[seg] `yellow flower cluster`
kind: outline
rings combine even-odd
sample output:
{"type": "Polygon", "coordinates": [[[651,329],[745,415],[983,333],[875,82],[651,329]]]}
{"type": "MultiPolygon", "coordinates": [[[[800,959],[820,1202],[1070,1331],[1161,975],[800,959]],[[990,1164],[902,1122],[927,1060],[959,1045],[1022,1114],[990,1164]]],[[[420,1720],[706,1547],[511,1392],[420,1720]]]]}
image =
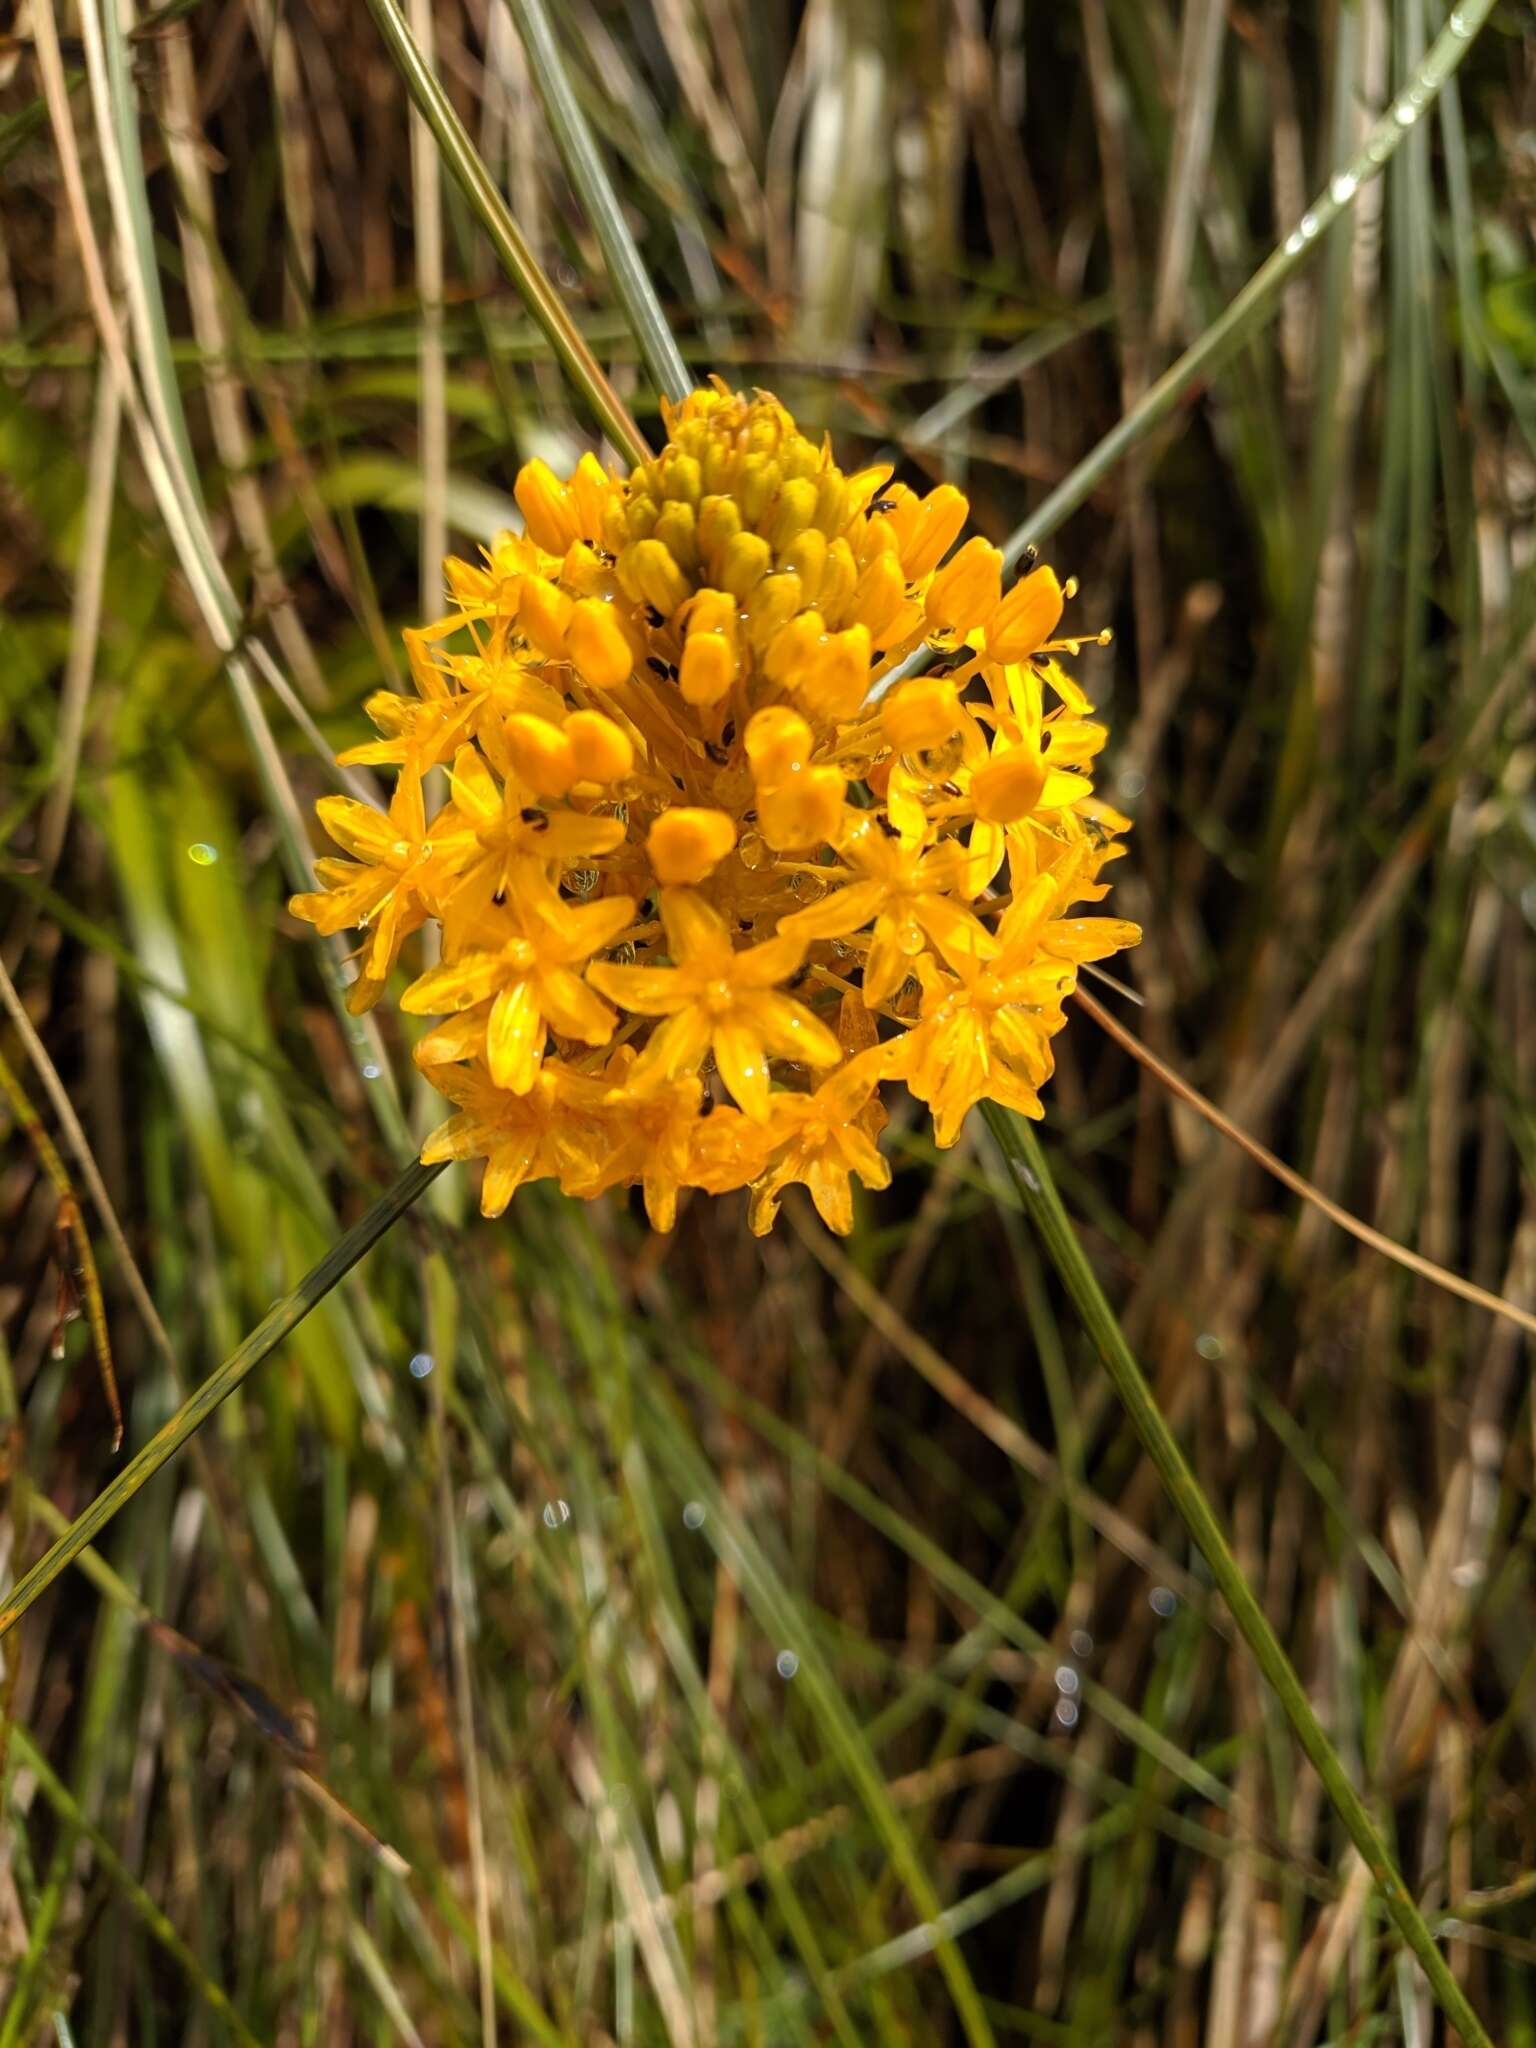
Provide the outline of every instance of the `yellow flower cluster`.
{"type": "Polygon", "coordinates": [[[585,456],[568,482],[531,462],[515,485],[526,535],[498,537],[483,565],[447,564],[454,614],[407,637],[417,699],[380,692],[367,705],[380,737],[339,757],[399,769],[388,815],[338,795],[320,801],[320,822],[350,858],[318,862],[323,892],[294,898],[293,911],[326,933],[363,928],[355,1009],[379,1000],[406,936],[436,919],[441,959],[404,989],[403,1009],[433,1019],[414,1057],[457,1111],[425,1144],[424,1160],[485,1158],[482,1209],[496,1216],[523,1182],[548,1176],[579,1197],[638,1182],[654,1226],[671,1227],[680,1188],[752,1188],[752,1228],[770,1229],[784,1188],[802,1181],[834,1230],[852,1226],[851,1175],[883,1187],[881,1081],[897,1077],[932,1110],[938,1144],[952,1144],[971,1105],[986,1097],[1035,1116],[1078,967],[1136,942],[1133,924],[1073,912],[1106,893],[1098,877],[1128,822],[1093,795],[1090,768],[1107,735],[1057,656],[1078,643],[1054,638],[1071,588],[1037,567],[1004,594],[999,550],[976,537],[956,547],[969,507],[948,484],[919,496],[875,469],[846,475],[774,398],[712,387],[668,413],[666,447],[622,478],[585,456]],[[938,664],[884,689],[883,680],[925,642],[938,664]],[[429,818],[423,778],[441,767],[448,798],[429,818]]]}

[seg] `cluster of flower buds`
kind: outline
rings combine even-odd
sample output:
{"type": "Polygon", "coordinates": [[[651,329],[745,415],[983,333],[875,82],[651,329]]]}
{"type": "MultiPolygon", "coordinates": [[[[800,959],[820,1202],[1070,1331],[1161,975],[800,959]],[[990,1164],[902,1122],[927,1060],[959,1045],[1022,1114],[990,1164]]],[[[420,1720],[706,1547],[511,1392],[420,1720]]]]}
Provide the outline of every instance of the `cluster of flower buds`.
{"type": "Polygon", "coordinates": [[[480,566],[449,562],[452,616],[407,637],[416,698],[379,693],[367,705],[379,737],[340,757],[399,771],[388,815],[340,796],[321,800],[320,822],[350,858],[317,863],[323,889],[292,904],[322,931],[363,930],[355,1008],[378,1001],[408,935],[435,920],[438,961],[403,988],[401,1008],[431,1020],[414,1057],[457,1111],[426,1143],[423,1159],[484,1158],[483,1210],[498,1215],[522,1182],[545,1176],[583,1198],[638,1182],[654,1226],[670,1228],[680,1189],[752,1188],[752,1228],[769,1229],[786,1185],[804,1182],[829,1226],[851,1228],[851,1177],[883,1187],[881,1083],[898,1079],[932,1110],[937,1143],[952,1144],[971,1105],[988,1098],[1035,1116],[1078,968],[1137,942],[1133,924],[1083,913],[1128,822],[1094,795],[1090,770],[1107,735],[1059,658],[1078,642],[1056,637],[1071,588],[1038,566],[1004,592],[1001,553],[982,538],[959,542],[969,506],[948,484],[919,497],[878,469],[846,474],[775,399],[714,386],[669,412],[663,450],[621,478],[586,455],[566,482],[535,461],[515,486],[526,533],[499,537],[480,566]],[[933,665],[891,685],[891,674],[924,646],[933,665]],[[429,818],[425,790],[439,767],[447,797],[429,818]]]}

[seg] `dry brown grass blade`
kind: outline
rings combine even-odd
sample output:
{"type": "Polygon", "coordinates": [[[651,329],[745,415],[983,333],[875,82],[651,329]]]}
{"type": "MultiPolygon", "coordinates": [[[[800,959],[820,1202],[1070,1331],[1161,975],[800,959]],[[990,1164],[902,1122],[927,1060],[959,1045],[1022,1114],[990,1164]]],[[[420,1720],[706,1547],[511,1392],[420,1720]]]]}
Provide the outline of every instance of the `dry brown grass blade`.
{"type": "Polygon", "coordinates": [[[111,1451],[120,1449],[125,1428],[100,1283],[92,1249],[67,1172],[22,1086],[5,1060],[0,1056],[0,1092],[8,1100],[58,1198],[56,1253],[60,1276],[60,1302],[54,1340],[55,1354],[63,1356],[63,1329],[83,1305],[91,1332],[102,1385],[112,1419],[111,1451]],[[66,1264],[66,1239],[73,1247],[78,1266],[74,1274],[66,1264]]]}
{"type": "Polygon", "coordinates": [[[1238,1126],[1213,1103],[1179,1075],[1079,986],[1074,993],[1078,1003],[1110,1037],[1212,1126],[1283,1185],[1320,1211],[1324,1216],[1370,1248],[1443,1289],[1536,1335],[1536,1314],[1465,1279],[1395,1241],[1343,1208],[1238,1126]]]}

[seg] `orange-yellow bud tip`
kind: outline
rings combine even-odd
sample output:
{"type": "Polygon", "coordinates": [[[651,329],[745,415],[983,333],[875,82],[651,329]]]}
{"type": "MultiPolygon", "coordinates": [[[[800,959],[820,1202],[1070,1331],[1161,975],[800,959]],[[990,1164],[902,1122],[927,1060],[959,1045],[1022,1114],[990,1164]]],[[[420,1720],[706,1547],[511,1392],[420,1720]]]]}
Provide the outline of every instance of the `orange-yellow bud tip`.
{"type": "Polygon", "coordinates": [[[567,719],[564,731],[578,779],[605,785],[620,781],[629,776],[634,764],[634,748],[628,736],[616,722],[600,713],[578,710],[567,719]]]}
{"type": "Polygon", "coordinates": [[[566,646],[571,659],[584,678],[596,689],[614,689],[628,678],[634,663],[633,651],[615,614],[615,606],[598,599],[587,597],[575,605],[566,632],[566,646]]]}
{"type": "Polygon", "coordinates": [[[961,716],[959,697],[953,681],[946,677],[914,677],[888,694],[881,706],[881,724],[885,737],[898,754],[914,753],[942,746],[960,728],[961,716]]]}
{"type": "Polygon", "coordinates": [[[730,817],[722,811],[696,807],[679,807],[663,813],[651,827],[647,840],[647,850],[653,870],[661,883],[669,885],[694,885],[704,880],[736,844],[736,828],[730,817]]]}
{"type": "Polygon", "coordinates": [[[528,713],[517,713],[506,718],[504,730],[508,749],[517,777],[535,794],[542,797],[562,796],[577,778],[577,769],[572,746],[564,731],[552,722],[528,713]]]}

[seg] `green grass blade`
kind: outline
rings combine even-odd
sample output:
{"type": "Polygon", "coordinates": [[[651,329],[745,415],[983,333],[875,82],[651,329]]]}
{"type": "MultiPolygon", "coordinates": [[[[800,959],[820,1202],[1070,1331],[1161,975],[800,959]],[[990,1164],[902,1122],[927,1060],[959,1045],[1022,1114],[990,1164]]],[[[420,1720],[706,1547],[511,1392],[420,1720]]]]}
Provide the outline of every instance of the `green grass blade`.
{"type": "Polygon", "coordinates": [[[542,0],[506,0],[518,26],[536,85],[564,165],[597,235],[608,271],[645,361],[659,390],[674,402],[683,399],[692,383],[593,137],[573,91],[550,19],[542,0]]]}
{"type": "Polygon", "coordinates": [[[403,1172],[386,1195],[355,1224],[161,1428],[15,1586],[0,1613],[0,1637],[9,1631],[42,1593],[158,1471],[189,1441],[221,1404],[367,1253],[445,1168],[414,1164],[403,1172]]]}
{"type": "Polygon", "coordinates": [[[1304,1688],[1239,1565],[1205,1493],[1171,1431],[1101,1289],[1058,1194],[1036,1136],[1028,1124],[1011,1111],[989,1104],[984,1112],[1048,1254],[1084,1322],[1115,1389],[1171,1499],[1201,1551],[1241,1633],[1381,1893],[1392,1920],[1422,1966],[1441,2009],[1471,2048],[1492,2048],[1492,2042],[1440,1952],[1377,1827],[1321,1725],[1304,1688]]]}
{"type": "Polygon", "coordinates": [[[575,387],[585,396],[597,420],[616,448],[636,462],[645,459],[648,452],[642,437],[520,231],[504,199],[393,0],[367,0],[374,20],[415,104],[431,128],[448,167],[481,224],[507,274],[521,294],[575,387]]]}
{"type": "Polygon", "coordinates": [[[1003,545],[1004,561],[1012,567],[1031,545],[1038,545],[1080,507],[1116,465],[1177,409],[1197,382],[1210,377],[1257,333],[1276,309],[1286,286],[1335,220],[1353,202],[1361,186],[1379,175],[1458,69],[1492,9],[1493,0],[1467,0],[1451,16],[1419,70],[1372,129],[1358,155],[1338,169],[1283,243],[1275,249],[1221,314],[1144,394],[1003,545]]]}

